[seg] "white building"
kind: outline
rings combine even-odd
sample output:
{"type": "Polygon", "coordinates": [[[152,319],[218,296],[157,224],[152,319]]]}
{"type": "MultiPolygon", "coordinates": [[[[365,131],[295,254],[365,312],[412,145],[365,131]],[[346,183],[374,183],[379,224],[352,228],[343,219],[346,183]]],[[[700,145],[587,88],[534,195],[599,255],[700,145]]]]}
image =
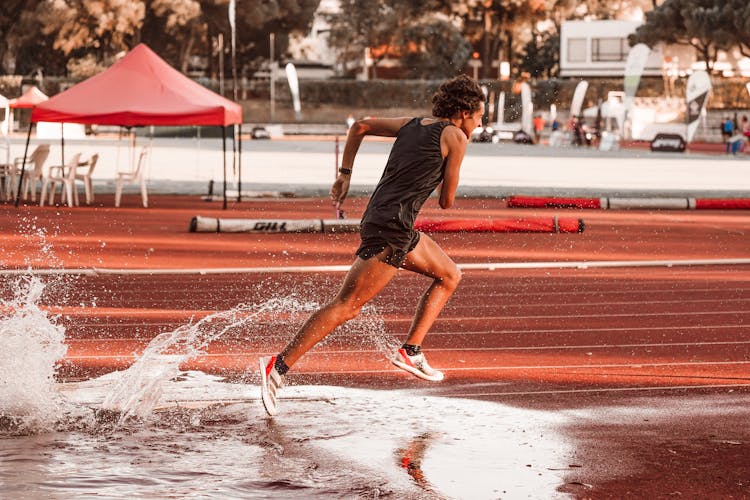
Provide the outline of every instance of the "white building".
{"type": "MultiPolygon", "coordinates": [[[[620,77],[624,74],[625,65],[630,48],[627,38],[643,21],[629,20],[585,20],[581,21],[564,21],[561,26],[560,49],[560,77],[620,77]]],[[[694,70],[705,69],[705,62],[698,61],[696,52],[692,47],[684,45],[659,45],[651,53],[644,69],[644,76],[685,76],[694,70]]],[[[750,58],[745,58],[736,49],[729,52],[720,51],[714,66],[715,70],[728,77],[735,76],[750,76],[750,58]]]]}
{"type": "MultiPolygon", "coordinates": [[[[585,21],[564,21],[561,26],[560,49],[560,77],[622,77],[630,48],[627,38],[642,23],[638,21],[618,20],[589,20],[585,21]]],[[[661,76],[664,58],[660,50],[654,50],[649,56],[643,74],[650,76],[661,76]]]]}
{"type": "Polygon", "coordinates": [[[331,67],[336,64],[336,54],[329,44],[329,38],[330,26],[327,20],[327,16],[339,12],[339,0],[321,0],[319,5],[315,13],[310,31],[304,36],[298,36],[290,39],[289,50],[291,57],[296,60],[304,60],[321,65],[331,67]]]}

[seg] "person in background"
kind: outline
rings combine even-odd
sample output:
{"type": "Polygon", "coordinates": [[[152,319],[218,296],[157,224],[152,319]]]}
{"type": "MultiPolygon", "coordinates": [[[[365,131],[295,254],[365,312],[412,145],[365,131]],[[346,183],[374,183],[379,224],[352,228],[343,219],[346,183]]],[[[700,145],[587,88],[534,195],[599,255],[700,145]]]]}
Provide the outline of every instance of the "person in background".
{"type": "Polygon", "coordinates": [[[726,152],[728,155],[731,151],[732,146],[731,145],[730,139],[733,135],[734,131],[734,124],[731,117],[727,116],[724,121],[722,125],[722,134],[725,145],[726,152]]]}
{"type": "Polygon", "coordinates": [[[336,297],[310,316],[293,338],[278,355],[259,358],[262,402],[269,416],[277,413],[277,396],[285,374],[304,354],[341,324],[356,317],[363,306],[377,295],[402,268],[432,278],[431,284],[420,300],[404,344],[389,355],[392,364],[424,380],[439,381],[443,379],[443,373],[430,367],[420,346],[433,323],[457,287],[462,275],[458,267],[430,237],[414,230],[414,222],[424,202],[437,188],[439,204],[443,209],[453,206],[459,178],[459,172],[471,132],[480,125],[485,108],[485,95],[475,80],[463,75],[442,83],[432,99],[432,118],[375,118],[356,121],[349,131],[338,176],[331,189],[331,198],[338,210],[348,194],[355,157],[365,135],[396,137],[383,174],[371,197],[360,224],[361,243],[356,253],[356,257],[336,297]]]}
{"type": "Polygon", "coordinates": [[[542,115],[539,113],[535,115],[533,121],[533,125],[535,137],[534,136],[534,141],[537,145],[540,141],[541,135],[543,131],[545,125],[545,121],[542,115]]]}

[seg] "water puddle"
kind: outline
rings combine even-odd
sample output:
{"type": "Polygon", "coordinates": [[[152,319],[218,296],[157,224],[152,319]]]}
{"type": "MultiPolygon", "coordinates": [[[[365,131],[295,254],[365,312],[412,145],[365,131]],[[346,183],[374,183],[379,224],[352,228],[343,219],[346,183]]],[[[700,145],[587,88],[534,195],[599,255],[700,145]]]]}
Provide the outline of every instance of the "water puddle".
{"type": "MultiPolygon", "coordinates": [[[[204,498],[279,496],[287,498],[336,497],[469,498],[555,497],[571,452],[556,430],[562,423],[560,414],[520,409],[489,402],[430,396],[416,390],[372,390],[327,386],[291,385],[283,389],[282,413],[272,420],[266,416],[259,401],[258,377],[252,372],[241,382],[232,382],[198,371],[180,371],[182,362],[200,356],[212,342],[239,328],[245,329],[273,313],[309,311],[318,306],[291,296],[224,311],[157,336],[129,369],[80,382],[60,384],[55,381],[55,363],[65,355],[64,328],[36,305],[45,285],[36,278],[19,278],[14,300],[0,305],[0,409],[0,481],[7,496],[140,498],[197,496],[204,498]]],[[[369,334],[359,336],[384,351],[396,342],[385,334],[381,318],[371,310],[349,327],[369,334]]]]}

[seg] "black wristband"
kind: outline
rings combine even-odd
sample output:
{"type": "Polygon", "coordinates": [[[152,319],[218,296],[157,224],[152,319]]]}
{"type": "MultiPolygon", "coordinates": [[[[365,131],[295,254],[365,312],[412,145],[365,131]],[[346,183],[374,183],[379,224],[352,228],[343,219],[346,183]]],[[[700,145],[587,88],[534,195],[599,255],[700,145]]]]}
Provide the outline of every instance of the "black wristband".
{"type": "Polygon", "coordinates": [[[348,169],[342,167],[338,169],[339,174],[350,175],[352,174],[352,169],[348,169]]]}

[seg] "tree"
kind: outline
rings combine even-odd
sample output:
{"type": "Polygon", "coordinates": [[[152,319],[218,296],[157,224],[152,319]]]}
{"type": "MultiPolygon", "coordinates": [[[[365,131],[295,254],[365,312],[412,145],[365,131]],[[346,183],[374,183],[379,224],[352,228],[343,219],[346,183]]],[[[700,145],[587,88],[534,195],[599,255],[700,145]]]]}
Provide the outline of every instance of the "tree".
{"type": "Polygon", "coordinates": [[[629,42],[631,46],[642,42],[652,48],[660,43],[692,46],[705,62],[707,71],[712,71],[719,51],[726,49],[731,45],[731,41],[726,30],[726,21],[722,16],[722,6],[726,0],[665,0],[660,6],[647,13],[645,23],[637,28],[636,32],[629,36],[629,42]]]}
{"type": "Polygon", "coordinates": [[[583,17],[592,17],[596,19],[621,19],[629,16],[638,11],[645,12],[656,8],[657,4],[657,0],[585,0],[581,2],[579,9],[586,12],[581,12],[583,17]]]}
{"type": "MultiPolygon", "coordinates": [[[[276,42],[275,53],[283,57],[287,50],[290,32],[308,32],[320,0],[237,0],[236,9],[237,60],[243,67],[244,72],[252,72],[258,69],[263,61],[267,60],[269,52],[269,34],[274,32],[276,42]]],[[[201,0],[207,31],[207,40],[209,44],[220,33],[224,33],[225,49],[228,55],[230,44],[230,28],[227,13],[228,0],[201,0]]]]}
{"type": "MultiPolygon", "coordinates": [[[[0,4],[0,31],[3,35],[0,39],[0,71],[10,74],[26,73],[32,70],[39,63],[24,64],[28,59],[20,58],[22,64],[18,65],[19,57],[27,46],[34,45],[41,26],[35,15],[36,9],[41,0],[3,0],[0,4]]],[[[36,55],[42,56],[43,52],[36,55]]]]}
{"type": "Polygon", "coordinates": [[[515,39],[520,30],[525,31],[529,38],[531,33],[528,27],[538,20],[546,18],[546,5],[544,0],[472,0],[452,3],[452,11],[464,20],[464,34],[480,55],[482,62],[482,77],[490,78],[492,69],[492,63],[501,59],[510,60],[513,53],[515,39]]]}
{"type": "Polygon", "coordinates": [[[188,73],[190,57],[196,53],[202,53],[204,46],[196,50],[196,45],[205,40],[206,29],[202,17],[201,3],[197,0],[146,0],[147,15],[140,30],[139,39],[184,73],[188,73]]]}
{"type": "Polygon", "coordinates": [[[721,22],[724,27],[724,34],[729,38],[731,45],[735,46],[739,49],[741,54],[746,57],[750,57],[750,3],[746,0],[725,0],[721,5],[721,22]]]}
{"type": "Polygon", "coordinates": [[[373,68],[376,68],[379,61],[393,51],[396,44],[395,29],[399,22],[397,9],[387,1],[379,2],[374,2],[370,0],[341,0],[338,13],[332,14],[328,20],[331,26],[329,40],[332,47],[337,50],[339,61],[344,68],[358,67],[368,49],[375,49],[370,51],[374,61],[373,68]]]}
{"type": "Polygon", "coordinates": [[[520,71],[529,73],[532,78],[551,78],[556,77],[559,73],[559,61],[560,39],[559,34],[551,32],[535,33],[533,37],[525,46],[521,54],[521,60],[519,64],[520,71]]]}
{"type": "Polygon", "coordinates": [[[456,27],[444,19],[433,18],[406,27],[403,31],[401,44],[404,51],[402,62],[408,71],[408,75],[413,78],[432,79],[443,79],[453,76],[464,67],[471,53],[471,46],[463,37],[456,27]]]}
{"type": "Polygon", "coordinates": [[[60,50],[67,56],[79,57],[89,54],[94,55],[98,62],[104,62],[121,51],[125,51],[133,46],[145,14],[145,3],[141,0],[46,0],[37,5],[36,14],[42,24],[42,32],[47,35],[55,34],[53,47],[60,50]]]}

